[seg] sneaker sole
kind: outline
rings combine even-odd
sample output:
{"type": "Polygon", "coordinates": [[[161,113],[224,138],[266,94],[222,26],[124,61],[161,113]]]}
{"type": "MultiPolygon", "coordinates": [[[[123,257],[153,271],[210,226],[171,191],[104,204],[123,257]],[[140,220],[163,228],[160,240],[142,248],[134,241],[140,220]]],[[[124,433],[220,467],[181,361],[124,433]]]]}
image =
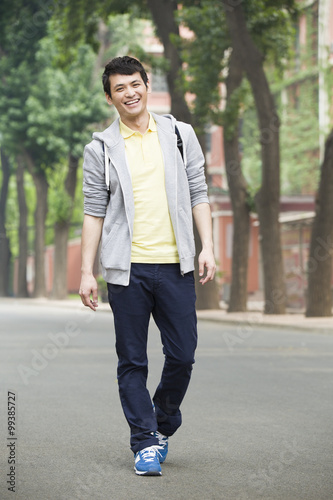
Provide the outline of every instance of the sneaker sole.
{"type": "Polygon", "coordinates": [[[135,473],[138,475],[143,476],[161,476],[162,474],[162,472],[160,471],[141,471],[137,470],[134,466],[135,473]]]}

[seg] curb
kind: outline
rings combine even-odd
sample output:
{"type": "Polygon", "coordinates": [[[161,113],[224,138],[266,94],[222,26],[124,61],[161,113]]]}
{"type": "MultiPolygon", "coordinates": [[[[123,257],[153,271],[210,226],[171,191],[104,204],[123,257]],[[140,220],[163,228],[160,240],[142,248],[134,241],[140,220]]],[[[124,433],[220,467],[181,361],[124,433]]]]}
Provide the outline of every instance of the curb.
{"type": "MultiPolygon", "coordinates": [[[[249,311],[242,313],[228,313],[222,310],[197,310],[197,318],[202,321],[208,321],[231,326],[241,326],[246,325],[252,328],[266,328],[291,329],[297,331],[302,331],[307,330],[316,333],[333,334],[333,317],[319,318],[305,318],[304,314],[296,313],[274,316],[274,321],[270,315],[265,315],[260,311],[249,311]]],[[[5,297],[0,299],[0,305],[10,304],[20,306],[24,305],[40,307],[53,307],[61,309],[72,309],[86,311],[87,309],[81,302],[79,298],[70,300],[55,300],[44,298],[9,298],[5,297]]],[[[112,315],[112,312],[108,303],[100,302],[96,313],[108,313],[112,315]]]]}
{"type": "Polygon", "coordinates": [[[207,321],[219,323],[231,326],[237,326],[245,325],[257,328],[266,328],[291,329],[297,331],[302,331],[306,330],[315,333],[333,334],[333,318],[305,318],[305,316],[300,314],[284,315],[277,317],[275,321],[264,315],[260,312],[253,313],[255,312],[238,313],[238,315],[233,317],[227,317],[223,315],[227,313],[204,310],[202,311],[197,311],[197,317],[202,321],[207,321]],[[293,316],[289,320],[288,316],[293,316]]]}

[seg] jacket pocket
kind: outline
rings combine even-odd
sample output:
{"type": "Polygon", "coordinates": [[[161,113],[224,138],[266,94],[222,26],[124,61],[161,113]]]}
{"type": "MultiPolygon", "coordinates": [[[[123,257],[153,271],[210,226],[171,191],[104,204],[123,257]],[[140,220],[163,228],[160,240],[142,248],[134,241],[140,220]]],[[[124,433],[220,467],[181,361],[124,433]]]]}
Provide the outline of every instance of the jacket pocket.
{"type": "Polygon", "coordinates": [[[110,233],[103,232],[100,259],[104,268],[108,269],[129,270],[131,250],[129,231],[128,225],[124,223],[113,222],[110,233]]]}
{"type": "Polygon", "coordinates": [[[178,213],[178,217],[179,225],[178,223],[179,237],[179,243],[180,247],[179,249],[180,257],[186,258],[191,257],[195,255],[195,247],[192,220],[188,216],[185,211],[180,207],[178,213]]]}

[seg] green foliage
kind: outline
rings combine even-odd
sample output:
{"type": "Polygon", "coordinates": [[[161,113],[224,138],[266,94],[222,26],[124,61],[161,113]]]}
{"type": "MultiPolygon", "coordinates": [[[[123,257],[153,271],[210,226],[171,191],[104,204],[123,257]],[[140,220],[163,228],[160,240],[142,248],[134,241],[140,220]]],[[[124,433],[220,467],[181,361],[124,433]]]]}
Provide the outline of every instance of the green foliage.
{"type": "MultiPolygon", "coordinates": [[[[312,193],[317,183],[319,172],[318,152],[319,142],[317,85],[315,81],[309,80],[300,87],[297,108],[290,104],[291,96],[289,91],[288,102],[279,104],[279,114],[281,119],[280,134],[281,168],[281,194],[305,194],[312,193]]],[[[241,136],[242,154],[242,167],[245,176],[254,193],[261,186],[261,158],[260,135],[254,103],[250,103],[243,115],[241,136]]],[[[288,95],[288,86],[283,92],[288,95]]]]}
{"type": "Polygon", "coordinates": [[[47,21],[50,17],[51,13],[47,6],[38,0],[15,0],[15,2],[11,0],[2,0],[0,3],[0,50],[1,58],[10,57],[14,70],[25,60],[28,66],[34,65],[34,56],[39,41],[44,35],[45,37],[47,21]]]}
{"type": "Polygon", "coordinates": [[[88,129],[89,125],[105,119],[107,115],[107,109],[101,89],[101,84],[93,84],[92,80],[94,64],[94,56],[91,48],[87,46],[80,47],[69,67],[65,71],[53,66],[53,62],[57,55],[52,32],[42,40],[36,58],[42,69],[35,84],[31,88],[26,107],[29,126],[28,135],[38,146],[46,150],[50,156],[56,157],[58,161],[69,153],[79,158],[82,154],[83,146],[89,141],[91,134],[88,129]]]}
{"type": "MultiPolygon", "coordinates": [[[[306,43],[303,47],[295,42],[296,38],[289,40],[290,47],[288,51],[291,56],[282,76],[275,72],[271,64],[267,66],[267,73],[270,74],[271,90],[275,94],[281,121],[280,132],[281,172],[281,194],[312,194],[317,186],[319,175],[319,136],[318,113],[318,69],[316,54],[316,34],[313,28],[313,17],[315,13],[312,6],[305,10],[307,30],[306,43]]],[[[249,102],[243,117],[242,138],[243,157],[242,164],[245,176],[251,186],[260,186],[261,180],[260,168],[261,164],[258,125],[253,103],[249,102]]],[[[332,72],[328,68],[327,82],[332,82],[332,72]]]]}
{"type": "Polygon", "coordinates": [[[167,63],[164,57],[148,54],[143,47],[144,40],[143,35],[147,27],[147,21],[133,16],[131,12],[130,13],[120,14],[112,14],[108,17],[107,22],[108,33],[107,36],[107,43],[109,47],[105,54],[104,58],[105,62],[113,58],[113,57],[130,54],[140,59],[142,63],[146,66],[164,71],[167,63]],[[126,38],[124,35],[126,32],[126,38]]]}
{"type": "Polygon", "coordinates": [[[49,35],[43,39],[36,57],[42,69],[37,82],[32,88],[27,104],[29,126],[29,136],[41,147],[48,151],[50,156],[57,155],[57,161],[53,169],[48,175],[49,185],[49,209],[47,223],[50,227],[56,222],[68,221],[68,217],[72,212],[72,200],[64,188],[68,167],[68,160],[69,154],[77,158],[82,158],[84,145],[91,141],[91,134],[93,130],[100,127],[99,123],[103,122],[108,117],[108,108],[103,94],[101,82],[94,81],[94,73],[96,57],[90,47],[85,45],[78,48],[74,57],[69,65],[62,70],[53,63],[57,60],[58,50],[54,40],[56,35],[54,24],[50,22],[49,35]]]}
{"type": "Polygon", "coordinates": [[[227,140],[229,140],[238,132],[239,126],[239,118],[250,91],[250,88],[247,80],[243,79],[241,84],[232,94],[223,112],[220,112],[221,119],[214,122],[224,127],[223,132],[227,140]]]}
{"type": "Polygon", "coordinates": [[[221,97],[220,92],[220,84],[223,80],[222,71],[226,62],[223,55],[229,46],[229,39],[226,35],[225,17],[222,2],[209,0],[203,0],[199,6],[184,7],[179,13],[179,22],[184,23],[195,35],[189,39],[180,38],[174,40],[181,50],[182,58],[186,65],[182,80],[184,92],[190,92],[193,96],[193,111],[201,128],[211,121],[219,121],[221,97]]]}
{"type": "MultiPolygon", "coordinates": [[[[78,47],[82,45],[90,45],[96,53],[100,45],[100,41],[97,36],[99,19],[103,19],[107,23],[110,16],[118,14],[125,14],[129,15],[131,21],[136,20],[149,15],[146,5],[144,0],[108,0],[100,3],[92,2],[89,0],[63,0],[62,5],[58,5],[56,9],[53,17],[57,30],[56,43],[59,49],[58,64],[65,68],[70,62],[78,47]]],[[[124,46],[132,41],[130,34],[123,31],[122,38],[124,46]]]]}
{"type": "MultiPolygon", "coordinates": [[[[7,0],[2,0],[0,8],[0,72],[1,76],[0,83],[0,132],[2,136],[2,143],[6,150],[7,154],[16,154],[23,147],[28,147],[32,146],[27,136],[26,103],[29,93],[30,87],[36,80],[39,70],[35,55],[40,40],[45,34],[49,14],[38,0],[32,0],[28,2],[21,0],[14,2],[7,0]]],[[[40,161],[43,161],[43,155],[40,153],[40,161]]]]}
{"type": "MultiPolygon", "coordinates": [[[[282,92],[289,93],[295,84],[300,89],[296,110],[290,103],[291,95],[286,106],[280,104],[279,109],[281,116],[281,170],[282,192],[286,194],[298,194],[304,192],[312,192],[318,176],[318,109],[317,84],[313,77],[319,72],[313,64],[316,47],[316,38],[313,29],[313,8],[306,10],[308,27],[306,48],[302,50],[295,46],[295,22],[301,12],[294,1],[259,0],[253,1],[246,0],[242,3],[249,28],[254,41],[263,54],[267,74],[273,91],[278,97],[282,92]],[[308,79],[309,85],[300,84],[301,78],[308,79]]],[[[202,124],[212,122],[223,126],[227,138],[231,138],[237,129],[239,117],[241,125],[242,168],[249,185],[250,197],[249,204],[253,205],[254,196],[261,184],[261,157],[260,132],[253,100],[248,84],[245,80],[239,89],[232,95],[227,108],[221,112],[220,107],[221,96],[219,89],[228,66],[228,53],[227,49],[230,45],[226,32],[224,13],[220,6],[221,3],[214,0],[203,0],[194,4],[185,1],[186,6],[181,10],[180,18],[195,34],[192,39],[185,41],[182,46],[182,57],[187,64],[186,75],[188,79],[184,89],[197,95],[194,101],[194,113],[198,116],[202,124]]]]}
{"type": "Polygon", "coordinates": [[[108,290],[106,281],[105,281],[101,275],[96,277],[97,284],[98,286],[99,298],[101,301],[102,302],[108,302],[108,290]]]}
{"type": "MultiPolygon", "coordinates": [[[[36,167],[46,171],[50,187],[48,195],[50,207],[47,217],[46,245],[52,243],[54,235],[52,227],[56,221],[67,220],[70,212],[71,202],[64,188],[64,184],[69,154],[81,158],[85,144],[90,141],[92,131],[105,127],[100,123],[107,118],[109,109],[105,102],[100,80],[95,83],[94,76],[96,57],[90,47],[84,46],[77,49],[68,66],[64,71],[56,67],[57,50],[55,25],[51,20],[47,28],[36,32],[44,37],[31,40],[22,39],[22,46],[25,41],[27,57],[18,60],[15,52],[10,45],[11,33],[9,29],[6,41],[8,48],[7,53],[0,58],[1,79],[0,84],[0,130],[2,143],[11,155],[14,163],[17,155],[23,147],[32,157],[36,167]]],[[[18,256],[17,232],[19,223],[17,206],[15,179],[12,178],[9,193],[7,217],[13,255],[18,256]]],[[[25,187],[28,206],[28,225],[33,226],[33,215],[36,203],[35,194],[31,177],[25,173],[25,187]]],[[[82,221],[82,177],[80,174],[81,183],[78,188],[82,221]]],[[[30,249],[34,236],[34,231],[29,230],[30,249]]]]}
{"type": "Polygon", "coordinates": [[[281,161],[282,183],[282,192],[290,194],[302,194],[313,193],[318,183],[319,175],[319,135],[318,112],[318,88],[316,79],[307,79],[299,88],[298,102],[296,107],[290,106],[283,108],[282,115],[281,140],[281,161]]]}
{"type": "MultiPolygon", "coordinates": [[[[9,186],[9,190],[7,204],[7,217],[6,228],[10,242],[10,246],[13,259],[19,256],[19,244],[18,237],[19,219],[20,215],[18,206],[17,195],[16,180],[15,176],[11,176],[9,186]]],[[[24,174],[24,185],[28,207],[28,213],[27,224],[30,229],[28,232],[28,251],[32,253],[33,249],[34,233],[32,230],[34,223],[34,211],[36,207],[36,194],[33,182],[31,176],[27,173],[24,174]]]]}
{"type": "MultiPolygon", "coordinates": [[[[221,113],[221,85],[227,72],[230,50],[230,41],[226,25],[225,14],[222,2],[215,0],[202,0],[195,2],[185,1],[185,6],[180,10],[179,21],[186,25],[194,34],[190,39],[178,39],[177,42],[182,51],[182,57],[186,65],[183,82],[184,90],[194,95],[193,111],[202,128],[212,122],[219,125],[223,125],[228,136],[233,133],[237,124],[237,115],[244,106],[243,102],[246,98],[247,91],[246,83],[234,95],[228,109],[221,113]]],[[[247,0],[242,3],[252,37],[266,60],[273,70],[272,74],[281,74],[284,64],[290,53],[290,45],[294,32],[294,22],[298,12],[294,1],[247,0]]]]}
{"type": "Polygon", "coordinates": [[[297,4],[294,0],[246,0],[244,3],[244,9],[249,29],[254,42],[261,51],[266,62],[272,65],[273,71],[281,75],[287,61],[291,55],[291,42],[294,37],[295,27],[295,23],[299,15],[299,8],[297,4]]]}
{"type": "Polygon", "coordinates": [[[63,162],[58,164],[56,168],[53,172],[49,182],[49,197],[48,201],[49,205],[49,220],[57,222],[64,222],[68,221],[68,214],[71,213],[72,205],[72,201],[70,197],[64,187],[66,177],[68,168],[67,163],[63,162]]]}
{"type": "Polygon", "coordinates": [[[75,198],[74,196],[75,202],[73,208],[72,217],[72,221],[73,226],[70,230],[69,238],[80,236],[81,232],[82,225],[83,219],[83,193],[82,189],[83,177],[83,172],[82,165],[83,161],[81,158],[79,168],[77,174],[77,183],[76,187],[75,198]]]}
{"type": "Polygon", "coordinates": [[[261,184],[261,155],[260,134],[253,96],[248,92],[246,104],[243,109],[241,120],[240,137],[240,141],[242,156],[242,171],[248,183],[248,190],[251,194],[251,198],[253,199],[261,184]]]}

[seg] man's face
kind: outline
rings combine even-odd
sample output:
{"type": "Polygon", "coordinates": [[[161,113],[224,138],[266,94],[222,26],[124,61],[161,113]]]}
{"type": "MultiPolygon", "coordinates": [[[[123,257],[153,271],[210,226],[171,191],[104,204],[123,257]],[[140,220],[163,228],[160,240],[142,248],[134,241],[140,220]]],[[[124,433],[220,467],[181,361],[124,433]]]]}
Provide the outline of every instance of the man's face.
{"type": "Polygon", "coordinates": [[[139,72],[129,75],[124,75],[118,74],[110,76],[110,81],[111,97],[106,94],[107,103],[114,105],[118,112],[122,120],[131,119],[143,116],[147,113],[147,88],[145,85],[139,72]]]}

